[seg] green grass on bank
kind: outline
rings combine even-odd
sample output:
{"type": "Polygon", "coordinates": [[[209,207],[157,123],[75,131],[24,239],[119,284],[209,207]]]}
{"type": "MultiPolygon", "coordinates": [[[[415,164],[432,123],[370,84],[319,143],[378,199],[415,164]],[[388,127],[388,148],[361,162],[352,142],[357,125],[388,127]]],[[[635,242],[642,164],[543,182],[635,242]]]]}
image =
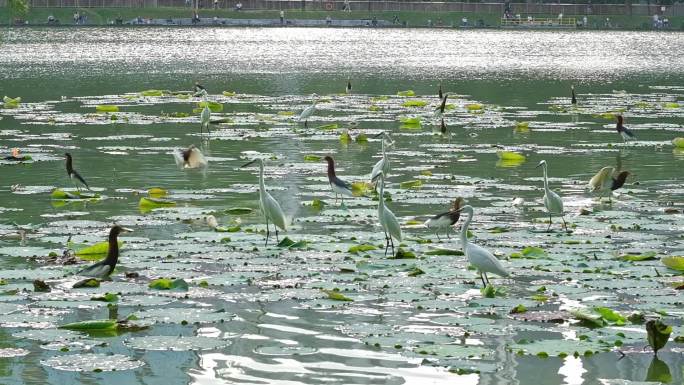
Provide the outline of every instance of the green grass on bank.
{"type": "MultiPolygon", "coordinates": [[[[406,21],[409,27],[426,27],[430,19],[435,25],[440,18],[444,26],[459,25],[462,18],[466,16],[471,24],[481,20],[488,26],[499,26],[501,14],[448,12],[388,11],[377,12],[361,11],[346,12],[338,11],[312,11],[290,10],[285,13],[287,19],[324,19],[329,15],[334,19],[369,19],[373,17],[383,20],[392,21],[395,15],[402,21],[406,21]]],[[[139,17],[148,18],[172,18],[191,17],[192,11],[187,8],[162,8],[79,8],[79,12],[85,13],[88,17],[88,25],[102,25],[109,24],[119,16],[126,21],[139,17]]],[[[606,29],[605,18],[609,17],[613,29],[651,29],[651,16],[600,15],[588,17],[589,28],[606,29]]],[[[30,10],[27,20],[32,25],[45,24],[49,15],[56,17],[62,25],[71,25],[75,8],[35,8],[30,10]]],[[[199,10],[200,17],[275,19],[279,19],[279,10],[252,11],[214,10],[199,10]]],[[[671,30],[684,30],[684,16],[670,18],[671,30]]],[[[0,8],[0,23],[6,24],[8,20],[8,13],[6,8],[0,8]]],[[[532,15],[538,17],[555,19],[556,15],[532,15]]],[[[580,20],[583,15],[566,15],[566,17],[575,17],[580,20]]]]}

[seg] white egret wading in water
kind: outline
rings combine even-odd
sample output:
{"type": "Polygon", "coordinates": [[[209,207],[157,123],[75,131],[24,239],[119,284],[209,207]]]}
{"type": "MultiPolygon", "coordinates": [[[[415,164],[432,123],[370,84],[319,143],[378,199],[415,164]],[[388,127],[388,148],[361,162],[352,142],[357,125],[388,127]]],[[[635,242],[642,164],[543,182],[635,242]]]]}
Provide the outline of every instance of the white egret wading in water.
{"type": "Polygon", "coordinates": [[[81,175],[73,168],[72,155],[69,153],[65,153],[66,165],[66,170],[69,177],[72,182],[78,191],[80,191],[80,188],[76,182],[74,182],[74,179],[81,183],[87,190],[91,191],[87,183],[81,175]]]}
{"type": "Polygon", "coordinates": [[[476,266],[484,287],[489,283],[486,273],[492,273],[507,278],[510,274],[506,268],[502,264],[491,252],[484,248],[469,242],[467,238],[467,231],[473,217],[473,207],[467,204],[460,209],[461,212],[469,215],[462,227],[460,235],[462,247],[463,251],[471,265],[476,266]]]}
{"type": "Polygon", "coordinates": [[[254,159],[241,167],[245,167],[257,162],[259,163],[259,194],[260,208],[266,220],[267,233],[266,236],[266,241],[265,245],[267,245],[270,234],[269,225],[269,221],[273,223],[275,228],[276,239],[278,242],[278,228],[286,231],[286,218],[280,205],[266,190],[264,182],[264,163],[262,159],[254,159]]]}
{"type": "Polygon", "coordinates": [[[385,206],[383,192],[384,194],[384,174],[381,172],[378,177],[378,181],[380,188],[379,192],[378,215],[379,221],[385,233],[386,245],[385,256],[391,245],[392,255],[395,255],[393,242],[393,238],[396,238],[398,242],[401,242],[402,236],[401,228],[397,219],[390,209],[385,206]]]}
{"type": "Polygon", "coordinates": [[[382,172],[386,178],[390,171],[390,162],[386,152],[386,146],[385,142],[387,141],[387,146],[391,146],[394,143],[391,138],[386,132],[382,132],[374,137],[383,136],[381,144],[382,150],[382,157],[374,166],[371,173],[371,182],[374,183],[382,172]]]}
{"type": "Polygon", "coordinates": [[[203,96],[203,101],[204,107],[201,112],[200,118],[201,122],[201,133],[202,135],[203,129],[206,129],[208,134],[209,132],[209,127],[211,116],[211,111],[209,107],[209,104],[206,97],[206,92],[203,96]]]}
{"type": "Polygon", "coordinates": [[[316,104],[318,103],[318,95],[314,93],[315,94],[312,94],[313,101],[312,99],[312,104],[306,108],[302,111],[298,118],[298,122],[301,122],[303,119],[305,128],[308,128],[308,118],[312,116],[315,112],[316,108],[316,104]]]}
{"type": "Polygon", "coordinates": [[[335,194],[335,202],[337,202],[338,195],[340,195],[342,200],[342,205],[344,202],[344,196],[353,197],[352,187],[349,183],[342,180],[336,176],[334,159],[330,156],[326,156],[325,159],[328,164],[327,170],[327,174],[331,188],[335,194]]]}
{"type": "Polygon", "coordinates": [[[441,229],[446,230],[447,238],[450,238],[449,234],[449,230],[452,226],[456,224],[460,217],[461,211],[461,207],[465,201],[462,197],[458,197],[453,203],[452,207],[449,211],[438,214],[434,216],[429,219],[424,223],[427,228],[434,230],[439,240],[439,230],[441,229]]]}
{"type": "Polygon", "coordinates": [[[545,193],[543,198],[543,202],[545,207],[548,212],[549,216],[549,225],[546,231],[549,231],[551,227],[552,223],[552,216],[560,216],[563,222],[564,227],[567,232],[567,226],[564,217],[563,202],[560,196],[548,187],[547,168],[546,160],[542,160],[536,167],[543,167],[544,187],[545,193]]]}
{"type": "Polygon", "coordinates": [[[131,232],[132,230],[116,225],[111,228],[109,233],[108,244],[108,250],[107,257],[103,260],[96,263],[79,271],[77,275],[102,279],[109,277],[115,268],[118,261],[119,254],[118,235],[123,232],[131,232]]]}

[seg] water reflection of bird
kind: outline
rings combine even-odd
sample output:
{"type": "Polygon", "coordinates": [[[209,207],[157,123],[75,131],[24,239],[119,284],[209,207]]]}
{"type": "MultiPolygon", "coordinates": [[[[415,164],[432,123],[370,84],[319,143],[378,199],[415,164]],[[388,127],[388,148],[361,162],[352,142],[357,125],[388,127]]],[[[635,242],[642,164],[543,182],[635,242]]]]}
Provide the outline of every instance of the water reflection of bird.
{"type": "Polygon", "coordinates": [[[65,153],[66,163],[66,170],[69,177],[76,188],[80,191],[80,187],[74,182],[74,178],[83,185],[87,189],[90,191],[90,189],[87,183],[84,179],[73,167],[72,155],[69,153],[65,153]]]}
{"type": "Polygon", "coordinates": [[[299,123],[300,122],[304,119],[304,124],[305,128],[308,128],[308,118],[312,116],[315,112],[316,108],[316,104],[318,103],[318,95],[314,93],[315,94],[312,94],[313,101],[312,99],[312,104],[304,109],[301,113],[298,118],[299,123]]]}
{"type": "Polygon", "coordinates": [[[118,235],[123,232],[131,232],[131,230],[115,224],[110,231],[108,241],[108,252],[105,259],[94,264],[79,271],[77,275],[102,279],[107,278],[113,271],[118,261],[119,256],[118,235]]]}
{"type": "Polygon", "coordinates": [[[185,168],[198,168],[207,166],[208,162],[201,151],[193,144],[185,150],[178,150],[173,152],[174,158],[178,167],[185,168]]]}
{"type": "Polygon", "coordinates": [[[392,212],[384,203],[384,175],[381,171],[378,177],[378,182],[380,187],[379,192],[378,215],[379,221],[384,231],[386,241],[385,256],[389,248],[391,247],[393,256],[395,254],[394,250],[393,239],[394,237],[400,243],[402,239],[402,232],[398,220],[392,212]]]}
{"type": "Polygon", "coordinates": [[[622,115],[618,115],[617,118],[616,131],[621,135],[622,139],[626,142],[626,141],[635,140],[636,138],[635,134],[624,126],[623,123],[624,120],[622,115]]]}
{"type": "Polygon", "coordinates": [[[452,226],[456,224],[460,217],[461,211],[461,207],[465,201],[462,197],[459,197],[453,202],[452,207],[449,211],[438,214],[429,219],[424,223],[426,227],[434,230],[439,240],[439,229],[446,229],[447,238],[450,238],[449,234],[449,230],[452,226]]]}
{"type": "Polygon", "coordinates": [[[552,216],[561,216],[565,230],[567,231],[567,226],[564,217],[563,202],[560,196],[548,187],[547,168],[546,160],[542,160],[536,167],[543,167],[544,187],[545,193],[543,199],[544,205],[549,215],[549,227],[547,228],[547,232],[549,230],[552,224],[552,216]]]}
{"type": "Polygon", "coordinates": [[[440,104],[435,110],[435,116],[440,117],[444,114],[446,105],[447,97],[448,99],[448,94],[445,93],[442,99],[440,104]]]}
{"type": "Polygon", "coordinates": [[[328,156],[324,157],[328,164],[327,170],[327,174],[330,185],[332,189],[335,194],[335,202],[340,194],[342,201],[342,205],[344,202],[344,196],[353,197],[352,187],[349,183],[342,180],[336,176],[335,169],[335,163],[333,158],[328,156]]]}
{"type": "Polygon", "coordinates": [[[484,248],[469,242],[467,236],[468,228],[472,220],[474,211],[472,206],[466,205],[459,210],[462,212],[468,214],[468,217],[462,226],[460,236],[463,251],[471,265],[476,267],[480,275],[484,288],[489,282],[486,272],[489,272],[507,278],[510,274],[506,268],[502,264],[491,252],[484,248]]]}
{"type": "Polygon", "coordinates": [[[615,175],[615,169],[612,167],[604,167],[596,173],[591,179],[587,185],[588,192],[600,192],[602,197],[604,192],[609,192],[609,199],[612,200],[612,191],[618,190],[624,185],[626,178],[630,175],[630,171],[623,171],[615,175]]]}
{"type": "Polygon", "coordinates": [[[266,220],[267,233],[266,236],[266,241],[265,245],[267,245],[270,234],[269,225],[269,221],[273,223],[274,225],[276,236],[276,241],[279,241],[278,236],[278,228],[285,230],[287,229],[286,224],[286,219],[283,211],[279,203],[273,198],[271,194],[266,191],[264,180],[264,164],[263,160],[257,158],[243,165],[242,167],[248,166],[256,162],[259,162],[259,198],[261,211],[266,220]]]}
{"type": "Polygon", "coordinates": [[[574,85],[571,85],[571,103],[574,107],[575,106],[577,105],[577,101],[575,93],[574,85]]]}
{"type": "Polygon", "coordinates": [[[390,171],[390,162],[386,150],[386,146],[390,146],[394,143],[388,133],[382,132],[374,137],[383,136],[381,143],[382,153],[382,158],[376,163],[372,169],[371,176],[371,183],[375,182],[382,172],[386,178],[390,171]],[[387,140],[387,145],[385,144],[387,140]]]}
{"type": "Polygon", "coordinates": [[[447,133],[447,127],[445,123],[444,118],[441,118],[440,127],[440,132],[442,135],[446,135],[447,133]]]}

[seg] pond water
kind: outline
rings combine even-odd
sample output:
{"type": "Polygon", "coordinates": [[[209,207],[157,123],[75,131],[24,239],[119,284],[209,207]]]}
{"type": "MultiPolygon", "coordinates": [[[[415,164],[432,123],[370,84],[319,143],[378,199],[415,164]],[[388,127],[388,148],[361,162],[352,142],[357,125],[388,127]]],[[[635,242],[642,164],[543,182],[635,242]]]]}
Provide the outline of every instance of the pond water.
{"type": "Polygon", "coordinates": [[[646,381],[682,384],[684,344],[672,341],[684,335],[680,272],[665,267],[663,257],[684,255],[684,150],[673,146],[672,139],[684,136],[684,39],[678,33],[318,29],[14,28],[0,45],[0,93],[22,101],[0,108],[0,150],[3,160],[15,147],[31,161],[0,160],[0,375],[2,384],[84,383],[207,384],[226,383],[339,384],[627,384],[646,381]],[[395,143],[386,150],[391,166],[385,190],[404,233],[400,248],[416,257],[399,259],[384,255],[384,235],[377,221],[377,195],[361,183],[362,195],[336,202],[326,178],[325,154],[334,156],[339,177],[351,182],[366,182],[381,153],[379,133],[386,131],[395,143]],[[469,268],[457,236],[439,238],[421,222],[447,209],[459,195],[475,208],[470,241],[491,250],[513,274],[508,279],[489,275],[498,292],[492,299],[483,294],[477,272],[469,268]],[[97,288],[73,289],[74,272],[89,261],[64,266],[49,255],[104,241],[114,222],[135,230],[125,236],[117,271],[97,288]],[[239,167],[255,158],[265,159],[265,184],[292,223],[279,237],[292,239],[294,246],[265,244],[265,225],[258,208],[258,167],[239,167]],[[609,200],[584,191],[589,178],[605,166],[632,172],[623,188],[609,200]],[[52,199],[52,190],[75,191],[64,169],[63,152],[72,153],[75,166],[98,196],[93,199],[52,199]],[[114,330],[89,334],[56,328],[69,322],[128,317],[145,330],[114,330]],[[671,340],[654,359],[635,313],[673,325],[671,340]],[[568,233],[556,216],[549,232],[543,202],[542,158],[548,162],[549,186],[563,197],[568,233]],[[221,110],[212,113],[211,135],[200,137],[199,98],[187,94],[198,80],[221,110]],[[178,169],[172,152],[195,143],[209,160],[206,169],[178,169]],[[165,189],[174,206],[141,210],[139,202],[154,187],[165,189]],[[184,279],[188,289],[158,290],[147,287],[156,278],[184,279]],[[638,139],[625,144],[615,129],[615,116],[621,114],[638,139]],[[439,83],[449,96],[443,117],[448,134],[439,134],[439,83]],[[312,92],[321,96],[307,127],[295,117],[312,102],[312,92]],[[33,279],[41,279],[53,288],[50,293],[34,292],[33,279]],[[227,232],[213,231],[204,218],[211,214],[227,232]],[[520,153],[526,158],[503,162],[496,153],[520,153]],[[118,303],[92,299],[118,292],[118,303]],[[578,106],[570,105],[570,85],[576,87],[578,106]],[[117,112],[97,112],[102,105],[118,106],[117,112]],[[354,92],[343,92],[349,79],[354,92]],[[354,246],[373,245],[355,253],[354,246]],[[520,304],[526,312],[510,313],[520,304]],[[348,130],[352,141],[339,138],[348,130]],[[416,96],[399,96],[410,89],[416,96]]]}

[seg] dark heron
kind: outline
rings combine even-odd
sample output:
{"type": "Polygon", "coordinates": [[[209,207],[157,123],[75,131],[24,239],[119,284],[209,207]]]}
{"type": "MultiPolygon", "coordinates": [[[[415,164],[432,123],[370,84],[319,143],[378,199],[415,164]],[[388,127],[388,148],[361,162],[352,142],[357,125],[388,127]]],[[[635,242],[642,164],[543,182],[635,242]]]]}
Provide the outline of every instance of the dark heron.
{"type": "Polygon", "coordinates": [[[69,177],[76,188],[80,191],[79,187],[74,181],[74,179],[81,183],[87,190],[91,191],[87,183],[81,175],[73,168],[73,164],[72,155],[69,153],[65,153],[66,163],[66,170],[69,177]]]}
{"type": "Polygon", "coordinates": [[[434,229],[436,234],[439,240],[439,229],[446,229],[447,238],[450,238],[449,233],[449,228],[450,228],[457,223],[460,217],[461,211],[460,211],[462,206],[465,201],[462,197],[459,197],[453,202],[452,207],[449,211],[438,214],[432,217],[425,222],[425,226],[431,229],[434,229]]]}
{"type": "Polygon", "coordinates": [[[622,115],[618,115],[617,118],[616,130],[621,136],[625,142],[628,141],[637,139],[634,133],[623,125],[624,120],[622,115]]]}
{"type": "Polygon", "coordinates": [[[327,174],[330,185],[332,189],[335,194],[335,202],[337,202],[338,195],[340,195],[343,203],[344,196],[353,197],[352,188],[351,184],[347,183],[336,176],[335,169],[335,163],[333,158],[329,156],[326,156],[325,159],[328,163],[327,174]]]}
{"type": "Polygon", "coordinates": [[[123,232],[131,232],[131,230],[115,224],[110,231],[108,241],[108,250],[107,257],[103,260],[96,263],[79,271],[77,275],[102,279],[109,277],[112,273],[118,261],[119,256],[118,235],[123,232]]]}

